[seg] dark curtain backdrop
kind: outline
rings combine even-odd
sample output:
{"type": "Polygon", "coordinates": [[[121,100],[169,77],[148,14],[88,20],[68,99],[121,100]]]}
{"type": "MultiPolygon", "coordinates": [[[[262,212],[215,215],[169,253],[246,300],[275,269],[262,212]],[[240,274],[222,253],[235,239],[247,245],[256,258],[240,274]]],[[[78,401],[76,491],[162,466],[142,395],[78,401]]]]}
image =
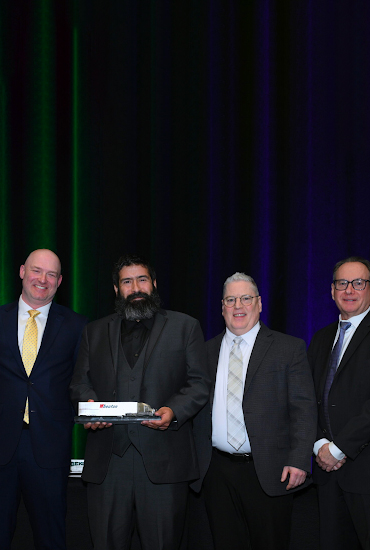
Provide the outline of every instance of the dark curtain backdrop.
{"type": "Polygon", "coordinates": [[[52,247],[62,258],[64,278],[57,300],[94,319],[113,311],[111,266],[120,254],[128,251],[146,254],[157,268],[159,290],[166,307],[199,317],[207,339],[222,330],[221,291],[223,280],[238,269],[255,277],[263,300],[262,319],[272,328],[310,340],[313,332],[336,318],[337,312],[329,294],[334,262],[353,253],[370,257],[369,227],[370,119],[370,2],[366,0],[185,0],[31,0],[3,0],[0,5],[0,260],[0,303],[19,297],[18,267],[33,248],[52,247]]]}

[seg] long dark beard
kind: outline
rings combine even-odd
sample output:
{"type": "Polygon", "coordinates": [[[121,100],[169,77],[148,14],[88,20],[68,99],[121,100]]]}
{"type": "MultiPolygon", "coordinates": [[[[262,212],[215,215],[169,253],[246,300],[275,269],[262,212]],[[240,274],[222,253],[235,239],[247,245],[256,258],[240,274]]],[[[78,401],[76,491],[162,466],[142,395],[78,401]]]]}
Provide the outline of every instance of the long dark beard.
{"type": "Polygon", "coordinates": [[[121,295],[117,295],[115,302],[115,309],[116,313],[126,320],[130,321],[148,319],[152,318],[156,312],[160,309],[161,301],[157,289],[154,287],[150,295],[143,292],[138,292],[131,294],[126,298],[122,297],[121,295]],[[138,297],[144,298],[140,300],[134,301],[138,297]]]}

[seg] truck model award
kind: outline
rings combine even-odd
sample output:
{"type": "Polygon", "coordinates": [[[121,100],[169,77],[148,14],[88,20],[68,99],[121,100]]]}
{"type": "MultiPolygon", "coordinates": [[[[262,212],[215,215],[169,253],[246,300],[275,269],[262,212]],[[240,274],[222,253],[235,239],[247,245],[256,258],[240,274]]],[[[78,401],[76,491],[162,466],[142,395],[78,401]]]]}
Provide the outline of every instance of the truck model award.
{"type": "Polygon", "coordinates": [[[147,404],[139,402],[78,402],[78,415],[74,419],[76,423],[85,424],[91,422],[103,422],[117,424],[122,424],[136,422],[141,422],[144,420],[159,420],[162,418],[153,414],[157,411],[147,404]]]}

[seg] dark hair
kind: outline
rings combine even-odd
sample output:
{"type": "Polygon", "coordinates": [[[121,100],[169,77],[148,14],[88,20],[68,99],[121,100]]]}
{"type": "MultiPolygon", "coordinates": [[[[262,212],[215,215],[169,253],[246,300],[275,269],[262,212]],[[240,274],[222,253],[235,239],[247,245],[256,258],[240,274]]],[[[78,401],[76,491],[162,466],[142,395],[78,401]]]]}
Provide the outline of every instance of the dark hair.
{"type": "Polygon", "coordinates": [[[139,265],[145,267],[148,271],[153,283],[156,279],[156,274],[153,268],[145,258],[141,256],[141,257],[135,254],[126,254],[121,256],[118,260],[114,265],[112,274],[113,282],[116,287],[119,287],[119,273],[123,267],[135,265],[139,265]]]}
{"type": "Polygon", "coordinates": [[[361,263],[367,268],[369,272],[369,277],[370,275],[370,261],[362,257],[356,256],[352,256],[347,258],[336,263],[334,267],[333,274],[333,282],[335,279],[335,277],[338,270],[343,264],[348,263],[356,262],[361,263]]]}

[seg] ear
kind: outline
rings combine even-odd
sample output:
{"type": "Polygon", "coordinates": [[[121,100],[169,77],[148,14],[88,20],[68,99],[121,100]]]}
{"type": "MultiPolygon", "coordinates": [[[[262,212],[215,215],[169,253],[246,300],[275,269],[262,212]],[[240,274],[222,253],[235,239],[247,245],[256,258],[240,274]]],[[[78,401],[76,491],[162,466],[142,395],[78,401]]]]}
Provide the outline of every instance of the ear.
{"type": "Polygon", "coordinates": [[[62,275],[60,275],[58,279],[57,287],[59,288],[60,285],[62,281],[62,275]]]}
{"type": "Polygon", "coordinates": [[[25,273],[25,266],[23,265],[20,266],[20,270],[19,274],[21,279],[23,280],[25,273]]]}
{"type": "Polygon", "coordinates": [[[156,289],[157,287],[157,283],[155,279],[153,282],[153,285],[156,289]]]}
{"type": "Polygon", "coordinates": [[[117,297],[118,295],[118,288],[115,284],[114,286],[114,290],[117,297]]]}

